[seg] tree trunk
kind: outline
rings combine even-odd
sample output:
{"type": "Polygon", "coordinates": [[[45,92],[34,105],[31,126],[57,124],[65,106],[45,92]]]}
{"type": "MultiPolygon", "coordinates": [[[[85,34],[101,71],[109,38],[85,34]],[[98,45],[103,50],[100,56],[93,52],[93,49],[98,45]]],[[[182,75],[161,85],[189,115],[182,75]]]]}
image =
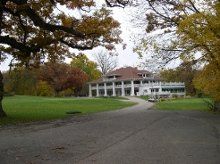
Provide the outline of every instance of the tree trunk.
{"type": "MultiPolygon", "coordinates": [[[[0,70],[0,118],[2,117],[6,117],[6,114],[3,110],[2,102],[4,94],[4,89],[3,80],[3,76],[0,70]]],[[[0,9],[0,36],[2,33],[2,25],[3,25],[2,21],[3,19],[2,20],[3,16],[3,6],[2,8],[3,3],[5,4],[6,2],[2,2],[1,0],[0,9]]],[[[0,62],[1,60],[2,55],[1,57],[2,54],[2,51],[0,51],[0,62]]]]}
{"type": "Polygon", "coordinates": [[[2,102],[4,94],[4,89],[3,80],[3,76],[0,70],[0,119],[2,117],[6,117],[6,114],[3,109],[2,102]]]}

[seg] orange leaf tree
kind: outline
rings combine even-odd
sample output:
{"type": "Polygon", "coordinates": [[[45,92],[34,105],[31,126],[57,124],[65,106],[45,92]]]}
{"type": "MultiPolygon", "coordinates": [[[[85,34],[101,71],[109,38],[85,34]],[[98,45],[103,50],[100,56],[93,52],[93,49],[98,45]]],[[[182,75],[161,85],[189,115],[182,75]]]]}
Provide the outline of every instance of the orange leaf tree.
{"type": "Polygon", "coordinates": [[[46,64],[40,67],[40,80],[46,81],[53,89],[54,89],[56,97],[59,93],[59,92],[63,91],[66,89],[70,88],[75,91],[80,89],[84,86],[88,79],[88,78],[87,74],[82,71],[81,69],[77,68],[73,68],[68,65],[64,63],[46,63],[46,64]]]}

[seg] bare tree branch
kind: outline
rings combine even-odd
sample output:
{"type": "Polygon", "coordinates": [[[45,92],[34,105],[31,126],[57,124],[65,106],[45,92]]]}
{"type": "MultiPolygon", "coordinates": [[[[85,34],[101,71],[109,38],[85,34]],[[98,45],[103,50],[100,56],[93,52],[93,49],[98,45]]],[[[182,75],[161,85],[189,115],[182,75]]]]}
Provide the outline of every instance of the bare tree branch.
{"type": "Polygon", "coordinates": [[[95,55],[96,61],[101,70],[102,74],[104,75],[110,71],[111,71],[116,68],[118,63],[117,64],[117,59],[114,55],[110,55],[109,52],[105,51],[100,51],[99,53],[95,55]]]}

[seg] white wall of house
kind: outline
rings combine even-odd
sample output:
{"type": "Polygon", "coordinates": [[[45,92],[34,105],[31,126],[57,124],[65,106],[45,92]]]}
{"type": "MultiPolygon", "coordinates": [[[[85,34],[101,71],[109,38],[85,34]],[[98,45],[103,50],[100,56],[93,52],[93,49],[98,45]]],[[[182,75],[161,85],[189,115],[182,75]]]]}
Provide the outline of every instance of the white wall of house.
{"type": "Polygon", "coordinates": [[[89,83],[89,95],[90,97],[95,96],[97,97],[102,96],[135,96],[147,95],[152,97],[157,96],[170,96],[174,95],[181,96],[185,96],[185,85],[186,84],[177,82],[167,83],[162,82],[153,80],[145,81],[147,80],[139,80],[113,81],[108,80],[101,83],[93,84],[89,83]]]}

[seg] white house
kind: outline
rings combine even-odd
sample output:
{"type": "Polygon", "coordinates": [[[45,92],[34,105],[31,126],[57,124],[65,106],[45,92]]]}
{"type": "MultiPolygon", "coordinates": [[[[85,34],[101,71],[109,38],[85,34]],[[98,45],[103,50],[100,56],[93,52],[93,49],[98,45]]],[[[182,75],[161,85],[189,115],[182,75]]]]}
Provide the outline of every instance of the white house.
{"type": "Polygon", "coordinates": [[[157,96],[160,97],[168,97],[176,95],[177,96],[185,96],[185,84],[181,82],[164,82],[159,79],[161,78],[156,77],[151,73],[145,70],[138,70],[137,68],[129,67],[123,67],[110,72],[105,75],[101,78],[97,80],[90,82],[89,83],[89,97],[96,96],[136,96],[147,95],[153,97],[157,96]]]}

